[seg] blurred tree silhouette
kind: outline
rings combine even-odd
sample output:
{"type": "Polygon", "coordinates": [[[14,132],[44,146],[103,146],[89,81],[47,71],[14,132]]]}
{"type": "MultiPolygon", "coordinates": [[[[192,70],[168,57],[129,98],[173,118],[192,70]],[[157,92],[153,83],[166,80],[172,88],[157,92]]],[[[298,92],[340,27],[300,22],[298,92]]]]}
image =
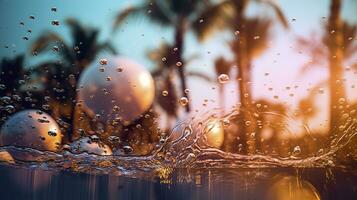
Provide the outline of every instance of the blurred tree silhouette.
{"type": "MultiPolygon", "coordinates": [[[[176,69],[175,61],[175,52],[173,49],[173,47],[166,43],[164,43],[158,48],[148,51],[148,58],[154,62],[156,67],[151,73],[154,78],[156,86],[156,102],[165,112],[168,116],[168,128],[172,128],[171,119],[176,119],[178,116],[178,98],[174,82],[175,78],[175,67],[176,69]]],[[[212,78],[207,75],[203,73],[197,72],[192,72],[188,71],[185,76],[191,77],[197,77],[209,82],[213,82],[212,78]]],[[[197,55],[193,55],[186,59],[186,64],[197,58],[197,55]]],[[[189,92],[186,89],[185,93],[189,92]]]]}
{"type": "MultiPolygon", "coordinates": [[[[243,133],[240,137],[243,142],[243,148],[248,152],[242,152],[252,154],[255,152],[254,138],[249,136],[256,131],[256,123],[253,116],[255,110],[252,105],[252,97],[250,85],[251,83],[251,62],[256,53],[257,55],[265,48],[269,29],[271,22],[268,20],[264,20],[256,18],[250,19],[245,16],[245,13],[248,6],[249,2],[263,3],[271,8],[276,14],[279,20],[283,25],[284,27],[288,27],[288,23],[279,7],[272,1],[227,0],[220,3],[221,11],[219,15],[222,19],[223,24],[228,28],[233,31],[236,36],[231,43],[231,47],[235,57],[235,62],[238,69],[237,81],[238,79],[239,96],[241,107],[243,111],[242,115],[243,119],[242,122],[251,121],[249,126],[240,125],[244,130],[240,131],[243,133]]],[[[201,37],[205,37],[204,33],[201,37]]]]}
{"type": "Polygon", "coordinates": [[[77,83],[83,70],[91,63],[94,62],[99,54],[104,51],[109,51],[109,53],[116,54],[116,50],[108,41],[99,43],[98,38],[99,32],[96,28],[86,27],[74,19],[67,19],[66,22],[71,30],[72,43],[68,43],[58,34],[51,32],[44,32],[33,44],[31,50],[35,55],[48,52],[52,52],[59,58],[56,60],[52,59],[39,65],[34,69],[40,83],[44,86],[43,93],[49,97],[49,102],[50,106],[49,111],[66,130],[67,134],[65,140],[75,140],[79,137],[91,135],[94,139],[98,135],[101,140],[109,145],[114,150],[120,149],[129,144],[133,149],[126,153],[133,153],[143,155],[148,153],[155,147],[160,137],[156,120],[156,113],[151,109],[145,113],[141,117],[130,124],[122,124],[115,121],[105,124],[102,123],[97,120],[86,115],[76,103],[77,83]]]}
{"type": "Polygon", "coordinates": [[[67,43],[59,34],[52,32],[44,32],[33,44],[31,50],[34,55],[46,52],[51,51],[58,57],[58,61],[54,60],[50,60],[39,65],[34,69],[39,78],[39,82],[41,82],[44,87],[43,92],[50,97],[51,113],[56,119],[60,118],[66,122],[69,127],[68,133],[71,135],[73,127],[74,111],[76,103],[76,85],[80,75],[85,68],[93,61],[100,52],[104,51],[108,51],[115,54],[117,52],[109,42],[98,42],[98,36],[99,32],[97,29],[85,27],[75,19],[70,18],[65,21],[71,30],[71,35],[72,43],[67,43]]]}
{"type": "Polygon", "coordinates": [[[20,87],[24,84],[27,78],[24,66],[24,55],[19,55],[11,59],[5,58],[1,59],[0,68],[0,95],[1,99],[0,106],[0,111],[1,117],[0,126],[6,120],[8,115],[12,113],[21,108],[22,92],[20,87]]]}
{"type": "Polygon", "coordinates": [[[36,85],[33,79],[32,70],[31,68],[26,68],[24,65],[25,55],[18,55],[13,58],[3,58],[0,65],[0,95],[1,99],[0,102],[1,124],[6,120],[8,116],[22,109],[42,109],[44,102],[44,98],[40,91],[39,85],[36,85]]]}
{"type": "Polygon", "coordinates": [[[284,104],[271,102],[267,100],[263,99],[258,99],[255,103],[256,110],[258,115],[254,116],[257,123],[257,129],[255,137],[256,150],[261,153],[271,153],[278,152],[287,153],[288,151],[284,151],[283,147],[279,138],[286,123],[284,120],[287,112],[287,108],[284,104]],[[266,130],[271,131],[271,135],[267,138],[263,134],[264,131],[268,131],[266,130]]]}
{"type": "Polygon", "coordinates": [[[326,34],[327,40],[326,38],[325,42],[329,50],[329,65],[330,77],[329,81],[330,95],[330,131],[332,135],[337,133],[339,125],[342,121],[343,109],[339,108],[346,105],[346,99],[345,88],[343,80],[343,51],[342,46],[344,41],[343,38],[343,24],[341,18],[341,8],[342,0],[331,0],[330,10],[330,14],[327,27],[326,34]]]}
{"type": "MultiPolygon", "coordinates": [[[[188,94],[184,92],[187,87],[185,69],[186,61],[183,57],[185,35],[187,31],[192,30],[197,32],[202,32],[206,35],[214,30],[219,28],[222,23],[219,16],[221,8],[220,4],[214,4],[208,0],[203,1],[181,0],[180,1],[174,0],[147,0],[143,5],[139,5],[135,7],[130,7],[118,14],[115,20],[114,29],[115,29],[129,17],[140,15],[144,16],[156,23],[165,26],[172,26],[174,29],[174,42],[172,45],[172,63],[167,63],[167,65],[176,66],[177,72],[180,79],[181,87],[181,95],[188,98],[188,94]]],[[[186,107],[186,112],[190,111],[190,103],[186,107]]],[[[202,35],[201,33],[197,35],[202,35]]]]}
{"type": "Polygon", "coordinates": [[[340,123],[344,123],[341,120],[343,119],[342,115],[348,110],[346,107],[347,105],[345,91],[343,62],[351,60],[355,54],[357,49],[357,44],[353,38],[357,32],[357,26],[342,20],[340,15],[341,4],[341,0],[331,0],[330,11],[330,16],[323,36],[317,36],[316,34],[312,34],[309,38],[298,38],[298,44],[299,48],[306,50],[308,55],[311,57],[311,61],[305,64],[302,68],[301,73],[305,73],[312,67],[320,67],[329,66],[329,71],[330,75],[329,80],[324,80],[328,85],[330,93],[330,131],[331,137],[338,132],[338,127],[340,123]]]}
{"type": "Polygon", "coordinates": [[[175,60],[172,52],[172,48],[168,43],[163,43],[159,48],[148,51],[148,58],[155,63],[156,69],[153,71],[151,73],[155,81],[156,93],[156,98],[155,102],[160,106],[167,115],[167,127],[168,129],[172,128],[172,122],[171,124],[172,119],[176,119],[178,114],[178,98],[174,82],[174,68],[171,66],[175,66],[175,60]]]}
{"type": "MultiPolygon", "coordinates": [[[[214,64],[215,70],[215,72],[217,77],[222,74],[226,74],[229,75],[232,67],[233,62],[227,60],[223,57],[220,57],[215,60],[215,66],[214,64]]],[[[218,83],[218,91],[219,95],[218,95],[220,106],[223,112],[225,108],[225,99],[224,88],[224,84],[222,84],[218,83]]]]}
{"type": "Polygon", "coordinates": [[[18,94],[20,93],[20,89],[21,83],[20,85],[19,81],[24,79],[28,76],[25,76],[24,61],[24,55],[19,55],[11,59],[5,58],[4,57],[1,61],[0,67],[1,71],[0,75],[1,87],[0,93],[1,97],[6,96],[10,96],[14,94],[18,94]]]}

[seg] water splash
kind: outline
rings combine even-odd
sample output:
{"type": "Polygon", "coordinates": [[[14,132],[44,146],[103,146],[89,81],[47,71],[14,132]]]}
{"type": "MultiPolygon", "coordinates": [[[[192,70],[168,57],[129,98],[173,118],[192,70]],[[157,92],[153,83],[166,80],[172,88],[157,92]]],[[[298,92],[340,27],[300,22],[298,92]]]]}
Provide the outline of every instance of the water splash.
{"type": "MultiPolygon", "coordinates": [[[[166,177],[172,169],[187,168],[196,169],[209,168],[213,169],[226,168],[232,169],[237,168],[261,168],[284,167],[318,167],[335,166],[335,154],[346,146],[350,144],[357,134],[357,125],[353,119],[347,119],[338,137],[332,141],[331,146],[328,150],[315,152],[303,156],[295,155],[302,153],[293,151],[290,156],[282,156],[271,154],[258,153],[253,155],[244,155],[237,152],[228,152],[215,147],[209,142],[208,135],[212,129],[211,123],[218,123],[220,127],[228,131],[233,131],[229,127],[235,125],[231,122],[240,114],[237,110],[223,116],[219,110],[209,112],[190,117],[185,121],[180,122],[172,131],[169,137],[151,154],[147,156],[122,156],[114,155],[102,156],[85,153],[75,154],[65,150],[61,152],[57,153],[46,151],[41,151],[29,148],[22,148],[11,146],[0,147],[0,164],[22,166],[34,166],[45,169],[64,170],[71,170],[76,172],[80,172],[100,174],[109,174],[126,175],[131,177],[142,176],[151,176],[166,177]]],[[[285,125],[279,128],[283,131],[293,135],[294,125],[294,121],[288,117],[283,115],[269,112],[260,112],[259,116],[269,118],[275,117],[285,125]]],[[[305,130],[306,134],[314,140],[313,136],[305,125],[299,125],[305,130]]],[[[267,123],[273,128],[275,125],[267,123]]],[[[293,149],[297,149],[296,145],[293,149]]],[[[300,146],[297,147],[301,151],[300,146]]]]}

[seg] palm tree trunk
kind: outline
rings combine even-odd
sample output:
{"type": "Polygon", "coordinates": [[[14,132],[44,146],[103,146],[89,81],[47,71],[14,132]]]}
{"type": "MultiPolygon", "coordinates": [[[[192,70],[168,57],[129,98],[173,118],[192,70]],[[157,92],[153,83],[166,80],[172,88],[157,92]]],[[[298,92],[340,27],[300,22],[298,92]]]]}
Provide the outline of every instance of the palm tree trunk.
{"type": "MultiPolygon", "coordinates": [[[[183,59],[184,38],[184,37],[186,29],[186,22],[185,18],[182,17],[180,18],[175,30],[175,45],[174,47],[178,49],[176,50],[178,51],[174,52],[176,56],[176,63],[181,62],[181,66],[175,66],[178,68],[178,72],[181,84],[181,88],[182,96],[187,98],[189,100],[188,95],[189,94],[185,93],[185,89],[187,89],[187,84],[186,80],[185,71],[184,66],[185,68],[185,63],[183,59]]],[[[190,110],[190,104],[189,102],[186,106],[186,112],[189,112],[190,110]]]]}
{"type": "Polygon", "coordinates": [[[330,139],[332,139],[332,136],[335,135],[339,125],[341,122],[342,110],[338,108],[344,105],[345,100],[345,95],[343,79],[343,70],[342,66],[343,58],[342,44],[343,40],[342,25],[340,9],[341,11],[341,0],[331,0],[330,10],[330,14],[327,33],[328,35],[329,63],[329,67],[330,77],[329,81],[330,93],[330,132],[331,136],[330,139]]]}
{"type": "Polygon", "coordinates": [[[225,101],[224,86],[223,84],[219,84],[218,87],[218,91],[219,97],[218,95],[219,100],[220,108],[222,111],[223,114],[225,110],[225,101]]]}
{"type": "Polygon", "coordinates": [[[249,61],[246,49],[247,41],[246,31],[247,31],[244,27],[245,22],[244,11],[248,2],[247,0],[241,0],[236,3],[237,15],[236,21],[237,27],[239,31],[239,36],[236,40],[236,55],[235,55],[238,68],[238,74],[237,76],[239,92],[239,98],[241,103],[242,111],[241,133],[240,137],[243,147],[243,153],[252,154],[255,152],[255,140],[254,136],[255,130],[255,120],[252,114],[252,108],[251,104],[252,102],[251,91],[249,87],[250,78],[249,61]]]}

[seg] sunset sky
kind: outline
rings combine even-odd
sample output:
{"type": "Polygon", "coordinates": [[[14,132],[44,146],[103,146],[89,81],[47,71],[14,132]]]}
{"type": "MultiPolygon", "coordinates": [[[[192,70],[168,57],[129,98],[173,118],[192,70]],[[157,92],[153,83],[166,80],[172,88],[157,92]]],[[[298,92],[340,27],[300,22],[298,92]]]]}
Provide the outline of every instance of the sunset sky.
{"type": "MultiPolygon", "coordinates": [[[[139,4],[141,0],[103,0],[99,1],[73,0],[50,1],[46,0],[0,0],[0,16],[3,20],[0,26],[0,53],[1,57],[14,55],[24,52],[35,38],[44,31],[49,30],[62,34],[68,41],[69,31],[63,22],[58,28],[51,25],[51,20],[58,20],[62,22],[69,17],[73,17],[88,25],[99,28],[101,32],[101,39],[109,39],[123,56],[131,58],[151,69],[155,66],[146,57],[147,50],[158,47],[162,41],[172,41],[173,30],[150,23],[147,19],[141,18],[130,20],[128,24],[123,25],[114,35],[111,30],[113,20],[116,14],[128,6],[139,4]],[[29,42],[21,39],[26,35],[30,37],[29,42]],[[57,7],[58,12],[51,12],[51,7],[57,7]],[[29,29],[33,30],[30,36],[25,32],[29,29]],[[30,15],[35,15],[35,20],[28,19],[30,15]],[[26,26],[19,26],[20,21],[24,22],[26,26]],[[6,50],[5,45],[11,47],[6,50]]],[[[280,0],[279,3],[290,24],[290,30],[284,30],[280,24],[275,23],[269,47],[262,56],[255,60],[253,74],[253,95],[257,98],[267,98],[273,101],[286,103],[292,111],[297,102],[307,94],[306,90],[328,77],[327,66],[314,69],[303,75],[298,75],[302,65],[310,60],[303,50],[296,47],[296,38],[303,36],[307,37],[313,32],[321,34],[323,24],[328,18],[329,0],[280,0]],[[273,96],[279,96],[278,100],[273,96]],[[292,88],[288,91],[286,87],[292,88]],[[290,94],[294,94],[293,98],[290,94]]],[[[207,73],[214,77],[213,60],[219,56],[231,57],[230,51],[226,44],[235,35],[230,32],[226,31],[217,34],[203,43],[198,43],[195,36],[189,32],[187,36],[185,52],[186,57],[197,53],[200,57],[187,66],[187,71],[199,71],[207,73]]],[[[190,78],[189,85],[193,104],[195,108],[201,108],[204,99],[215,100],[206,107],[211,108],[218,104],[217,90],[211,90],[214,86],[196,78],[190,78]]],[[[352,23],[357,23],[357,2],[352,0],[344,0],[342,10],[343,18],[352,23]]],[[[357,100],[357,75],[355,69],[346,73],[348,93],[351,100],[357,100]]],[[[235,103],[237,98],[236,85],[234,81],[234,72],[230,76],[232,81],[227,84],[226,90],[227,108],[235,103]]],[[[316,125],[327,118],[328,109],[327,104],[328,92],[318,95],[320,111],[316,125]]],[[[274,14],[264,7],[251,4],[247,14],[251,16],[266,16],[275,18],[274,14]]],[[[31,59],[31,52],[26,52],[28,56],[26,63],[32,65],[42,58],[31,59]]],[[[352,59],[355,63],[357,58],[352,59]]]]}

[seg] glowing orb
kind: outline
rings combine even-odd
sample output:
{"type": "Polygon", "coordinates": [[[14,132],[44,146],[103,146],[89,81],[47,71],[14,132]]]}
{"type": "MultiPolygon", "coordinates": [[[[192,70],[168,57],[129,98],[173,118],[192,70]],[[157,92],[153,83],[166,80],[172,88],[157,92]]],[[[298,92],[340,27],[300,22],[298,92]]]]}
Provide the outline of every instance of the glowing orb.
{"type": "Polygon", "coordinates": [[[8,145],[24,147],[28,147],[41,150],[57,151],[61,143],[62,137],[59,126],[53,118],[49,115],[38,110],[24,110],[13,115],[6,121],[1,130],[0,135],[0,144],[3,146],[8,145]]]}
{"type": "Polygon", "coordinates": [[[120,57],[115,57],[111,58],[107,58],[105,63],[101,60],[95,62],[84,71],[80,78],[78,87],[79,91],[78,103],[82,106],[84,111],[92,117],[96,117],[101,121],[105,121],[117,119],[121,119],[125,122],[130,122],[138,118],[152,105],[155,94],[154,82],[152,76],[145,68],[131,60],[120,57]]]}

